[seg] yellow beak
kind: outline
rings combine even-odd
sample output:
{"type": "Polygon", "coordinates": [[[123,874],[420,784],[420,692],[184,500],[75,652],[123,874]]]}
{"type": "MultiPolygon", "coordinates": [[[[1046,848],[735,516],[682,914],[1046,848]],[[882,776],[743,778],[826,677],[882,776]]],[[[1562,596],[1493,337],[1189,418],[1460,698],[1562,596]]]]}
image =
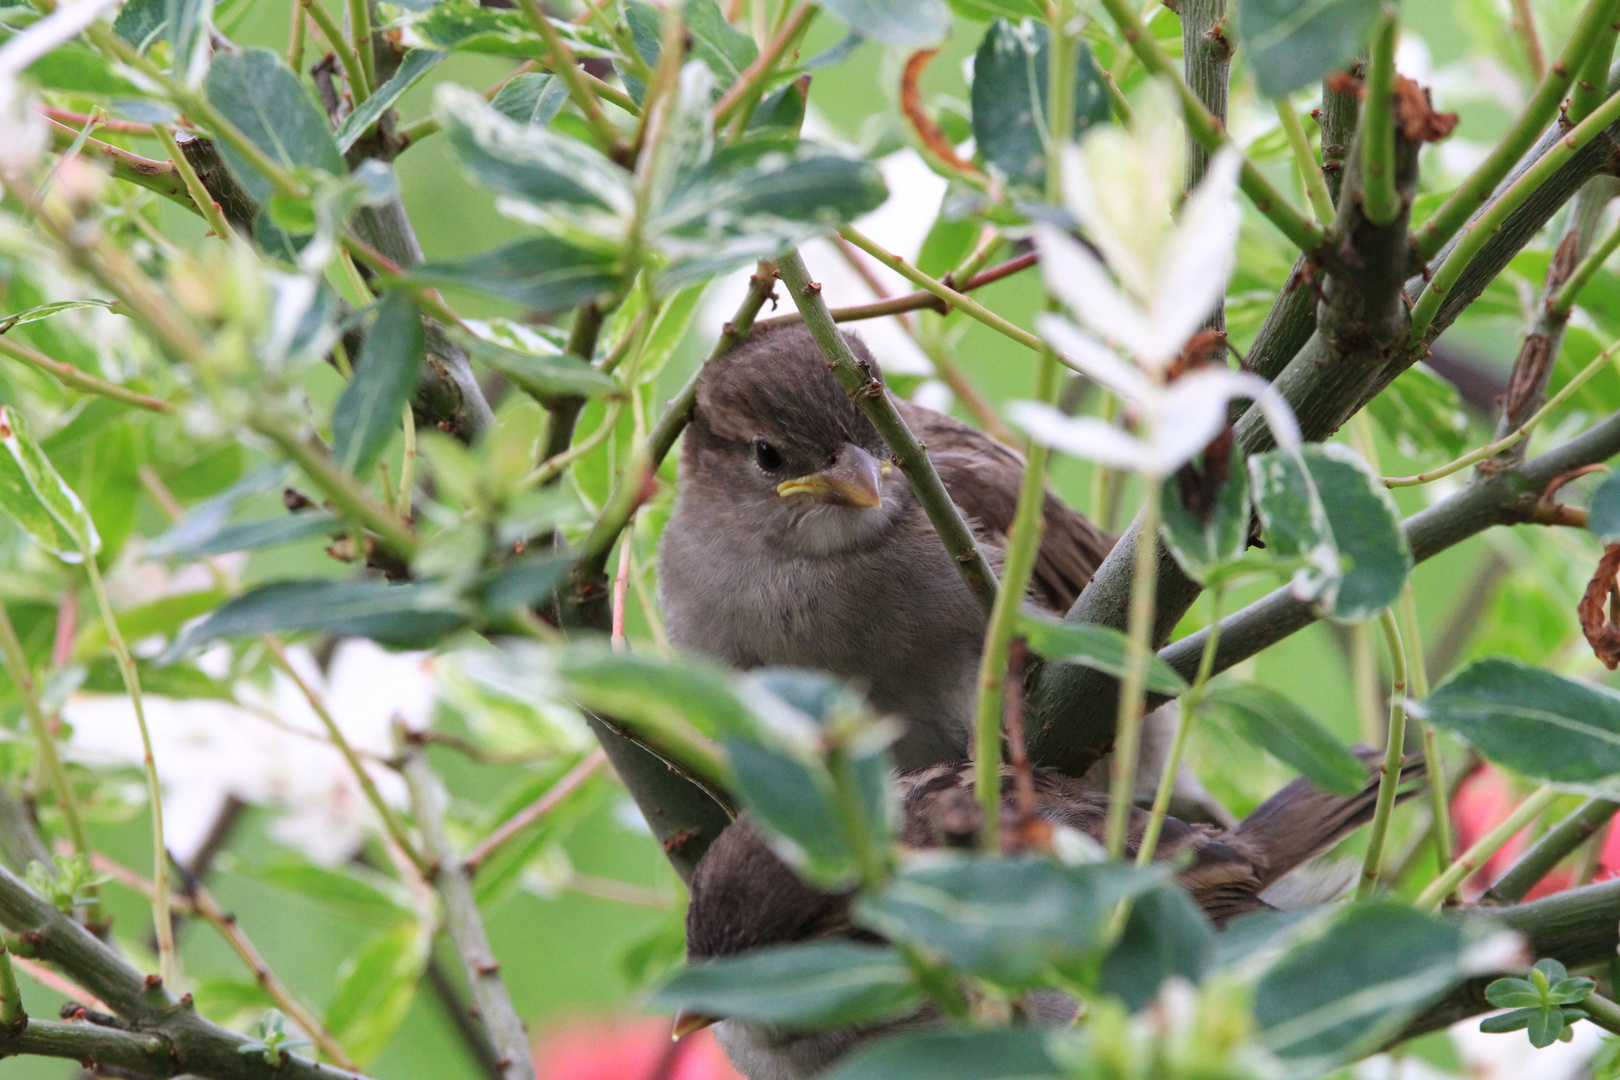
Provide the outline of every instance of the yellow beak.
{"type": "Polygon", "coordinates": [[[689,1013],[683,1010],[677,1013],[673,1021],[672,1034],[672,1041],[678,1040],[712,1025],[718,1022],[719,1018],[697,1013],[689,1013]]]}
{"type": "Polygon", "coordinates": [[[777,488],[779,496],[807,495],[827,504],[860,508],[873,508],[881,505],[880,481],[887,471],[887,463],[879,463],[870,453],[853,444],[846,443],[835,462],[827,469],[780,483],[777,488]]]}

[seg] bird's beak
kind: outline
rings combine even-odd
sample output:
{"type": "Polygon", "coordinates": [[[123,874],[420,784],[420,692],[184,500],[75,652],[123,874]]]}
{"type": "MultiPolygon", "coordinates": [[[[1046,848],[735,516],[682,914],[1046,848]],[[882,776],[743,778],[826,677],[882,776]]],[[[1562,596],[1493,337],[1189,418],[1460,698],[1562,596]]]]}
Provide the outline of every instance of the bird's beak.
{"type": "Polygon", "coordinates": [[[804,494],[828,504],[866,509],[881,506],[880,481],[887,471],[887,464],[878,462],[871,454],[854,444],[846,443],[835,462],[827,469],[783,482],[776,488],[780,497],[804,494]]]}
{"type": "Polygon", "coordinates": [[[718,1022],[719,1018],[699,1013],[694,1013],[683,1010],[676,1013],[673,1023],[671,1040],[677,1040],[706,1028],[718,1022]]]}

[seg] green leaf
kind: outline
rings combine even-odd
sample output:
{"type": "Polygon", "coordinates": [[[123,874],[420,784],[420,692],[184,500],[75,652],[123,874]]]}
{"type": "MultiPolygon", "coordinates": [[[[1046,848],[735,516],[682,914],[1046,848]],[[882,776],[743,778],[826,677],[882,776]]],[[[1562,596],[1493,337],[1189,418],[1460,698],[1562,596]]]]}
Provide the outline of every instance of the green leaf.
{"type": "Polygon", "coordinates": [[[921,996],[907,965],[894,948],[843,941],[792,945],[762,949],[737,956],[694,964],[679,972],[651,997],[650,1007],[663,1011],[680,1010],[804,1031],[882,1021],[908,1013],[919,1004],[921,996]]]}
{"type": "Polygon", "coordinates": [[[681,105],[686,121],[683,158],[666,146],[675,175],[667,196],[653,208],[648,225],[649,236],[670,260],[659,281],[664,293],[692,286],[716,274],[760,259],[777,256],[794,246],[852,220],[882,204],[888,193],[879,169],[871,163],[773,129],[749,133],[734,144],[714,149],[714,140],[703,136],[708,120],[707,91],[683,75],[681,105]]]}
{"type": "Polygon", "coordinates": [[[1356,51],[1381,10],[1380,0],[1246,0],[1238,8],[1238,30],[1263,97],[1277,97],[1317,82],[1355,57],[1356,51]]]}
{"type": "Polygon", "coordinates": [[[168,22],[169,6],[168,0],[130,0],[120,8],[114,23],[114,31],[143,53],[153,44],[164,31],[168,22]]]}
{"type": "Polygon", "coordinates": [[[1165,979],[1178,976],[1197,983],[1211,961],[1215,935],[1208,918],[1184,890],[1174,885],[1163,885],[1137,897],[1132,906],[1124,931],[1102,966],[1101,989],[1122,999],[1130,1010],[1137,1012],[1153,1000],[1165,979]]]}
{"type": "MultiPolygon", "coordinates": [[[[143,90],[124,77],[120,67],[116,66],[106,57],[74,44],[67,44],[58,47],[32,63],[26,70],[28,79],[43,89],[64,91],[76,95],[137,99],[143,96],[143,90]]],[[[0,27],[0,42],[6,41],[11,33],[0,27]]],[[[145,106],[154,103],[140,102],[145,106]]]]}
{"type": "Polygon", "coordinates": [[[34,306],[13,314],[0,317],[0,332],[21,325],[41,320],[64,311],[91,307],[110,308],[114,302],[100,299],[84,299],[80,300],[50,303],[34,306]]]}
{"type": "Polygon", "coordinates": [[[24,425],[21,415],[7,406],[0,406],[0,506],[41,546],[66,562],[76,563],[100,550],[100,540],[91,517],[79,497],[59,475],[24,425]]]}
{"type": "Polygon", "coordinates": [[[1052,967],[1073,970],[1107,942],[1106,930],[1117,902],[1152,889],[1164,880],[1162,869],[1103,864],[1066,866],[1045,858],[943,857],[929,864],[907,867],[880,892],[859,896],[855,908],[855,920],[889,939],[908,942],[964,971],[1008,987],[1030,986],[1052,967]]]}
{"type": "Polygon", "coordinates": [[[690,55],[704,62],[714,74],[721,89],[730,87],[758,57],[758,50],[752,37],[727,21],[716,0],[686,0],[681,10],[690,55]]]}
{"type": "Polygon", "coordinates": [[[1620,473],[1611,472],[1594,491],[1588,504],[1589,516],[1588,528],[1605,544],[1620,542],[1620,473]]]}
{"type": "Polygon", "coordinates": [[[317,629],[338,636],[366,637],[395,648],[426,648],[464,626],[469,619],[458,603],[439,590],[427,585],[388,585],[373,579],[350,581],[308,580],[279,581],[254,589],[226,604],[199,623],[187,629],[159,659],[168,664],[196,648],[219,639],[317,629]]]}
{"type": "Polygon", "coordinates": [[[796,133],[802,129],[807,103],[807,87],[802,79],[781,87],[764,96],[754,110],[749,119],[747,130],[776,128],[796,133]]]}
{"type": "Polygon", "coordinates": [[[404,408],[414,391],[422,364],[425,338],[421,319],[408,292],[396,291],[385,294],[353,368],[353,374],[333,410],[333,457],[344,470],[357,477],[368,474],[395,431],[401,429],[404,408]]]}
{"type": "Polygon", "coordinates": [[[542,127],[515,123],[471,91],[446,83],[436,91],[436,112],[465,172],[476,182],[496,193],[517,198],[542,211],[601,237],[621,238],[634,206],[631,174],[586,144],[542,127]]]}
{"type": "MultiPolygon", "coordinates": [[[[315,169],[340,177],[347,171],[323,112],[277,52],[261,47],[247,47],[236,53],[223,53],[214,59],[206,80],[206,98],[273,162],[286,170],[315,169]]],[[[232,174],[261,206],[267,204],[274,186],[224,141],[215,141],[232,174]]]]}
{"type": "MultiPolygon", "coordinates": [[[[430,8],[426,15],[412,24],[414,32],[429,46],[448,51],[526,57],[544,55],[545,44],[521,10],[484,8],[464,0],[445,0],[436,4],[428,0],[410,0],[406,7],[430,8]]],[[[581,56],[609,56],[615,54],[614,44],[608,36],[594,27],[573,25],[569,20],[552,18],[552,23],[562,38],[581,56]]]]}
{"type": "Polygon", "coordinates": [[[564,311],[594,299],[618,284],[623,269],[617,253],[579,246],[559,238],[539,235],[456,263],[427,263],[411,269],[405,280],[418,284],[460,286],[508,299],[525,307],[543,311],[564,311]]]}
{"type": "MultiPolygon", "coordinates": [[[[1018,24],[997,17],[987,29],[974,58],[971,102],[973,131],[978,152],[987,164],[992,165],[1014,182],[1036,187],[1044,184],[1046,172],[1045,142],[1048,125],[1045,116],[1047,102],[1048,32],[1044,24],[1027,19],[1018,24]]],[[[1109,119],[1110,104],[1103,78],[1087,44],[1081,41],[1077,53],[1074,89],[1075,135],[1109,119]]]]}
{"type": "Polygon", "coordinates": [[[1425,914],[1397,902],[1376,902],[1344,909],[1316,936],[1294,946],[1264,974],[1255,990],[1253,1009],[1261,1043],[1288,1063],[1298,1075],[1319,1075],[1382,1046],[1422,1009],[1462,978],[1463,927],[1457,922],[1425,914]]]}
{"type": "Polygon", "coordinates": [[[336,140],[339,151],[346,153],[399,99],[405,92],[449,54],[427,49],[411,49],[404,54],[394,75],[360,104],[343,122],[336,132],[336,140]]]}
{"type": "Polygon", "coordinates": [[[1596,986],[1595,980],[1585,977],[1562,978],[1554,982],[1549,989],[1547,997],[1552,1004],[1563,1006],[1579,1004],[1590,997],[1596,986]]]}
{"type": "Polygon", "coordinates": [[[1615,776],[1620,773],[1620,694],[1606,687],[1569,679],[1510,660],[1493,658],[1475,662],[1438,688],[1425,701],[1412,703],[1413,713],[1432,724],[1461,736],[1492,761],[1524,775],[1558,783],[1607,791],[1616,790],[1615,776]]]}
{"type": "Polygon", "coordinates": [[[1480,1022],[1479,1031],[1486,1033],[1508,1033],[1526,1028],[1533,1017],[1541,1011],[1539,1006],[1534,1008],[1522,1008],[1503,1014],[1486,1018],[1480,1022]]]}
{"type": "Polygon", "coordinates": [[[541,555],[516,560],[492,575],[483,586],[482,603],[486,610],[496,613],[507,613],[533,608],[549,600],[566,580],[576,560],[572,555],[541,555]]]}
{"type": "Polygon", "coordinates": [[[1502,978],[1494,981],[1487,986],[1485,992],[1486,1000],[1491,1004],[1502,1008],[1525,1007],[1540,1007],[1544,1003],[1542,992],[1528,980],[1515,978],[1502,978]]]}
{"type": "Polygon", "coordinates": [[[176,73],[189,84],[197,85],[208,69],[212,50],[211,43],[213,0],[166,0],[164,31],[171,47],[172,65],[176,73]]]}
{"type": "MultiPolygon", "coordinates": [[[[170,595],[138,606],[117,611],[118,627],[127,640],[134,641],[155,635],[171,635],[185,623],[206,614],[228,599],[228,593],[218,589],[208,589],[170,595]]],[[[105,624],[97,619],[84,626],[74,644],[74,657],[87,661],[100,655],[109,647],[105,624]]]]}
{"type": "Polygon", "coordinates": [[[284,545],[317,536],[333,534],[341,528],[338,519],[327,510],[307,510],[298,513],[228,525],[192,544],[166,546],[159,554],[176,559],[189,560],[236,552],[258,550],[284,545]]]}
{"type": "MultiPolygon", "coordinates": [[[[1098,624],[1061,622],[1048,618],[1026,613],[1019,616],[1016,634],[1023,637],[1031,650],[1047,658],[1081,665],[1118,677],[1124,676],[1129,638],[1121,632],[1098,624]]],[[[1152,692],[1176,696],[1189,689],[1186,680],[1158,656],[1149,653],[1146,686],[1152,692]]]]}
{"type": "Polygon", "coordinates": [[[1045,19],[1045,11],[1033,0],[947,0],[955,14],[965,19],[976,22],[988,22],[999,17],[1016,21],[1028,18],[1045,19]]]}
{"type": "Polygon", "coordinates": [[[526,72],[515,76],[503,85],[490,104],[498,113],[519,124],[544,127],[550,124],[568,100],[569,94],[566,84],[556,77],[545,73],[526,72]]]}
{"type": "Polygon", "coordinates": [[[1340,443],[1303,446],[1302,452],[1320,497],[1343,565],[1343,577],[1328,615],[1341,622],[1360,622],[1387,608],[1398,598],[1413,567],[1413,555],[1401,524],[1401,516],[1386,486],[1360,456],[1340,443]]]}
{"type": "Polygon", "coordinates": [[[772,841],[773,848],[806,879],[825,889],[845,889],[857,881],[860,870],[858,855],[840,820],[833,781],[826,771],[801,757],[744,738],[727,738],[723,744],[732,766],[737,794],[772,841]]]}
{"type": "Polygon", "coordinates": [[[1252,495],[1272,555],[1282,558],[1303,560],[1304,565],[1293,574],[1291,585],[1296,599],[1331,607],[1342,577],[1340,558],[1321,498],[1301,456],[1279,450],[1248,457],[1252,495]]]}
{"type": "Polygon", "coordinates": [[[556,351],[549,354],[515,349],[453,327],[448,333],[472,358],[501,373],[520,389],[543,403],[565,396],[595,397],[615,391],[617,385],[613,379],[579,358],[556,351]]]}
{"type": "Polygon", "coordinates": [[[1556,1008],[1543,1008],[1531,1011],[1527,1019],[1527,1035],[1532,1046],[1539,1049],[1546,1047],[1557,1041],[1564,1031],[1565,1019],[1562,1011],[1556,1008]]]}
{"type": "Polygon", "coordinates": [[[1242,558],[1246,550],[1250,527],[1249,473],[1235,449],[1239,460],[1229,462],[1225,479],[1217,485],[1212,503],[1202,514],[1186,505],[1188,492],[1179,481],[1179,475],[1165,481],[1162,500],[1163,514],[1162,538],[1184,572],[1199,582],[1206,582],[1213,572],[1242,558]]]}
{"type": "Polygon", "coordinates": [[[1454,459],[1468,449],[1468,418],[1455,385],[1420,362],[1402,373],[1368,405],[1369,414],[1404,456],[1420,460],[1437,456],[1446,460],[1454,459]]]}
{"type": "Polygon", "coordinates": [[[386,1048],[410,1007],[427,960],[428,937],[416,924],[406,924],[375,936],[339,968],[337,989],[325,1015],[325,1025],[337,1040],[364,1068],[386,1048]]]}
{"type": "Polygon", "coordinates": [[[681,657],[678,661],[641,653],[610,652],[596,647],[582,646],[565,651],[559,659],[558,674],[570,698],[593,710],[654,729],[674,727],[684,723],[710,737],[732,734],[753,737],[757,724],[751,709],[735,692],[730,675],[721,668],[693,657],[681,657]]]}
{"type": "Polygon", "coordinates": [[[820,0],[818,6],[845,22],[852,30],[867,38],[898,48],[916,49],[939,45],[949,33],[951,18],[950,8],[941,0],[820,0]]]}
{"type": "Polygon", "coordinates": [[[1048,1034],[1037,1028],[1018,1027],[970,1031],[930,1030],[901,1034],[866,1046],[823,1073],[818,1080],[1030,1080],[1068,1075],[1066,1070],[1055,1061],[1047,1049],[1048,1034]]]}
{"type": "Polygon", "coordinates": [[[1357,794],[1367,784],[1367,767],[1307,712],[1279,692],[1252,682],[1219,684],[1209,691],[1204,704],[1225,716],[1240,737],[1284,762],[1323,790],[1345,795],[1357,794]]]}
{"type": "Polygon", "coordinates": [[[400,886],[383,876],[351,865],[342,871],[291,858],[274,862],[243,867],[243,873],[255,880],[294,893],[336,914],[375,927],[390,927],[414,917],[410,898],[400,886]]]}

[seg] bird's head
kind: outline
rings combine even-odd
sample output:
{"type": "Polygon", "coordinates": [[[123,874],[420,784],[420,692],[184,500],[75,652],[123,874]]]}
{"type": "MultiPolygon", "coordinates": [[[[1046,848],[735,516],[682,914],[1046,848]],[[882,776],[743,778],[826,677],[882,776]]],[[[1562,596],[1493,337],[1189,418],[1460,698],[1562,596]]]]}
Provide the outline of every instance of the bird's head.
{"type": "MultiPolygon", "coordinates": [[[[902,482],[889,476],[888,451],[873,425],[843,391],[806,328],[799,325],[764,330],[740,347],[708,364],[701,378],[683,452],[682,485],[735,510],[742,519],[774,541],[800,544],[822,553],[861,545],[879,534],[893,517],[902,482]]],[[[858,357],[878,368],[860,339],[845,335],[858,357]]]]}

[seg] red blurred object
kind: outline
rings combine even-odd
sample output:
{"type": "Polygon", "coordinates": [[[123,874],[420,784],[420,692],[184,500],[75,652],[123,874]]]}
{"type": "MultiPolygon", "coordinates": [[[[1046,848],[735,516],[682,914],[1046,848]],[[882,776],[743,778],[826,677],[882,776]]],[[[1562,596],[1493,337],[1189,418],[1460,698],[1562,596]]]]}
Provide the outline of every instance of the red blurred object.
{"type": "Polygon", "coordinates": [[[670,1039],[671,1023],[666,1017],[617,1020],[589,1019],[555,1027],[536,1047],[536,1064],[539,1080],[744,1080],[730,1065],[709,1030],[699,1031],[674,1044],[670,1039]]]}
{"type": "MultiPolygon", "coordinates": [[[[1459,787],[1452,804],[1452,815],[1457,833],[1457,852],[1465,850],[1506,818],[1517,804],[1510,781],[1501,773],[1487,764],[1475,771],[1459,787]]],[[[1521,831],[1464,883],[1461,891],[1465,900],[1474,900],[1512,866],[1528,845],[1527,831],[1521,831]]],[[[1611,829],[1604,843],[1595,880],[1601,881],[1615,876],[1620,870],[1620,829],[1611,829]]],[[[1533,899],[1562,891],[1573,883],[1573,873],[1567,865],[1555,869],[1529,892],[1524,899],[1533,899]]]]}

